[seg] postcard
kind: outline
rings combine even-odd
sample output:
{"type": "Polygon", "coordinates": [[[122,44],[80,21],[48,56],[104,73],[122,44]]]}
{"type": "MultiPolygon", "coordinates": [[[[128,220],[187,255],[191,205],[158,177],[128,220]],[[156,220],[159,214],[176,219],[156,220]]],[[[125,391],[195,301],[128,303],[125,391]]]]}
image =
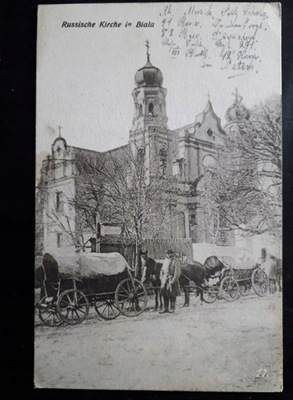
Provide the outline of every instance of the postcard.
{"type": "Polygon", "coordinates": [[[281,95],[281,3],[156,2],[150,3],[40,5],[38,9],[36,135],[35,314],[35,361],[34,382],[36,388],[173,391],[196,392],[279,392],[283,390],[282,297],[282,122],[281,95]]]}

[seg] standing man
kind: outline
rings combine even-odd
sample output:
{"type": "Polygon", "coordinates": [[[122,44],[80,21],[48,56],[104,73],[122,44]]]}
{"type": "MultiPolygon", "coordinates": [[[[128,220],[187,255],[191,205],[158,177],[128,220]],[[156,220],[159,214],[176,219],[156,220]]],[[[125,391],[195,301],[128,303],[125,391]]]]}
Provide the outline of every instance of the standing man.
{"type": "Polygon", "coordinates": [[[164,305],[164,309],[161,313],[170,313],[168,312],[174,313],[175,309],[176,298],[179,293],[179,278],[181,274],[181,269],[180,264],[175,255],[175,253],[172,249],[167,251],[165,260],[164,260],[160,275],[161,285],[161,293],[163,297],[164,305]],[[170,305],[170,311],[169,308],[169,303],[170,305]]]}

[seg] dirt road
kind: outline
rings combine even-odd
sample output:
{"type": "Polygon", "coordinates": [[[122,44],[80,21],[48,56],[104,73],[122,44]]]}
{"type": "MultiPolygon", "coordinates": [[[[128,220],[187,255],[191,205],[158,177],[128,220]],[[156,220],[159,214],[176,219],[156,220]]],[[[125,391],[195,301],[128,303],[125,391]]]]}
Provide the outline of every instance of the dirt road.
{"type": "Polygon", "coordinates": [[[47,388],[114,389],[137,390],[223,391],[280,391],[282,387],[282,330],[281,311],[282,303],[280,294],[272,295],[261,298],[251,294],[231,303],[218,299],[214,304],[201,304],[192,296],[190,308],[182,308],[183,297],[178,298],[178,306],[175,314],[159,314],[151,309],[136,318],[119,317],[112,321],[100,321],[93,312],[81,325],[52,328],[37,325],[35,329],[35,386],[47,388]]]}

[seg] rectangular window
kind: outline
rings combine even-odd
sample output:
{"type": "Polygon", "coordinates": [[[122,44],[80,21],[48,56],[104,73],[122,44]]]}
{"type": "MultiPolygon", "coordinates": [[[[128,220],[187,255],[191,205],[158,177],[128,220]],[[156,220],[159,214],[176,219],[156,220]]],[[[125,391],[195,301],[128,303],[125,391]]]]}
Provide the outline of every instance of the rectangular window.
{"type": "Polygon", "coordinates": [[[181,159],[178,163],[179,167],[179,174],[182,179],[183,177],[183,163],[181,159]]]}
{"type": "Polygon", "coordinates": [[[62,192],[60,191],[58,192],[56,192],[56,211],[58,212],[63,211],[63,205],[62,196],[62,192]]]}
{"type": "Polygon", "coordinates": [[[57,236],[57,246],[59,249],[62,245],[62,233],[59,233],[58,231],[57,236]]]}

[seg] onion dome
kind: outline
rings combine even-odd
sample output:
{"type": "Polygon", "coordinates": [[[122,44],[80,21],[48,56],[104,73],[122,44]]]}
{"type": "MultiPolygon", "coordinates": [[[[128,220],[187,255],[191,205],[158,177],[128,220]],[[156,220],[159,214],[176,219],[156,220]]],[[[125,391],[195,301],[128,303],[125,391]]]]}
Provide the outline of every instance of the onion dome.
{"type": "Polygon", "coordinates": [[[229,108],[228,109],[226,113],[226,120],[229,122],[248,120],[250,117],[250,113],[248,109],[242,104],[242,97],[238,95],[238,92],[236,88],[236,90],[235,99],[233,105],[229,108]]]}
{"type": "Polygon", "coordinates": [[[135,76],[135,81],[138,87],[147,86],[161,86],[163,81],[163,77],[162,72],[158,68],[153,66],[150,61],[150,56],[148,51],[149,47],[148,40],[147,42],[147,62],[144,67],[140,68],[136,73],[135,76]]]}

